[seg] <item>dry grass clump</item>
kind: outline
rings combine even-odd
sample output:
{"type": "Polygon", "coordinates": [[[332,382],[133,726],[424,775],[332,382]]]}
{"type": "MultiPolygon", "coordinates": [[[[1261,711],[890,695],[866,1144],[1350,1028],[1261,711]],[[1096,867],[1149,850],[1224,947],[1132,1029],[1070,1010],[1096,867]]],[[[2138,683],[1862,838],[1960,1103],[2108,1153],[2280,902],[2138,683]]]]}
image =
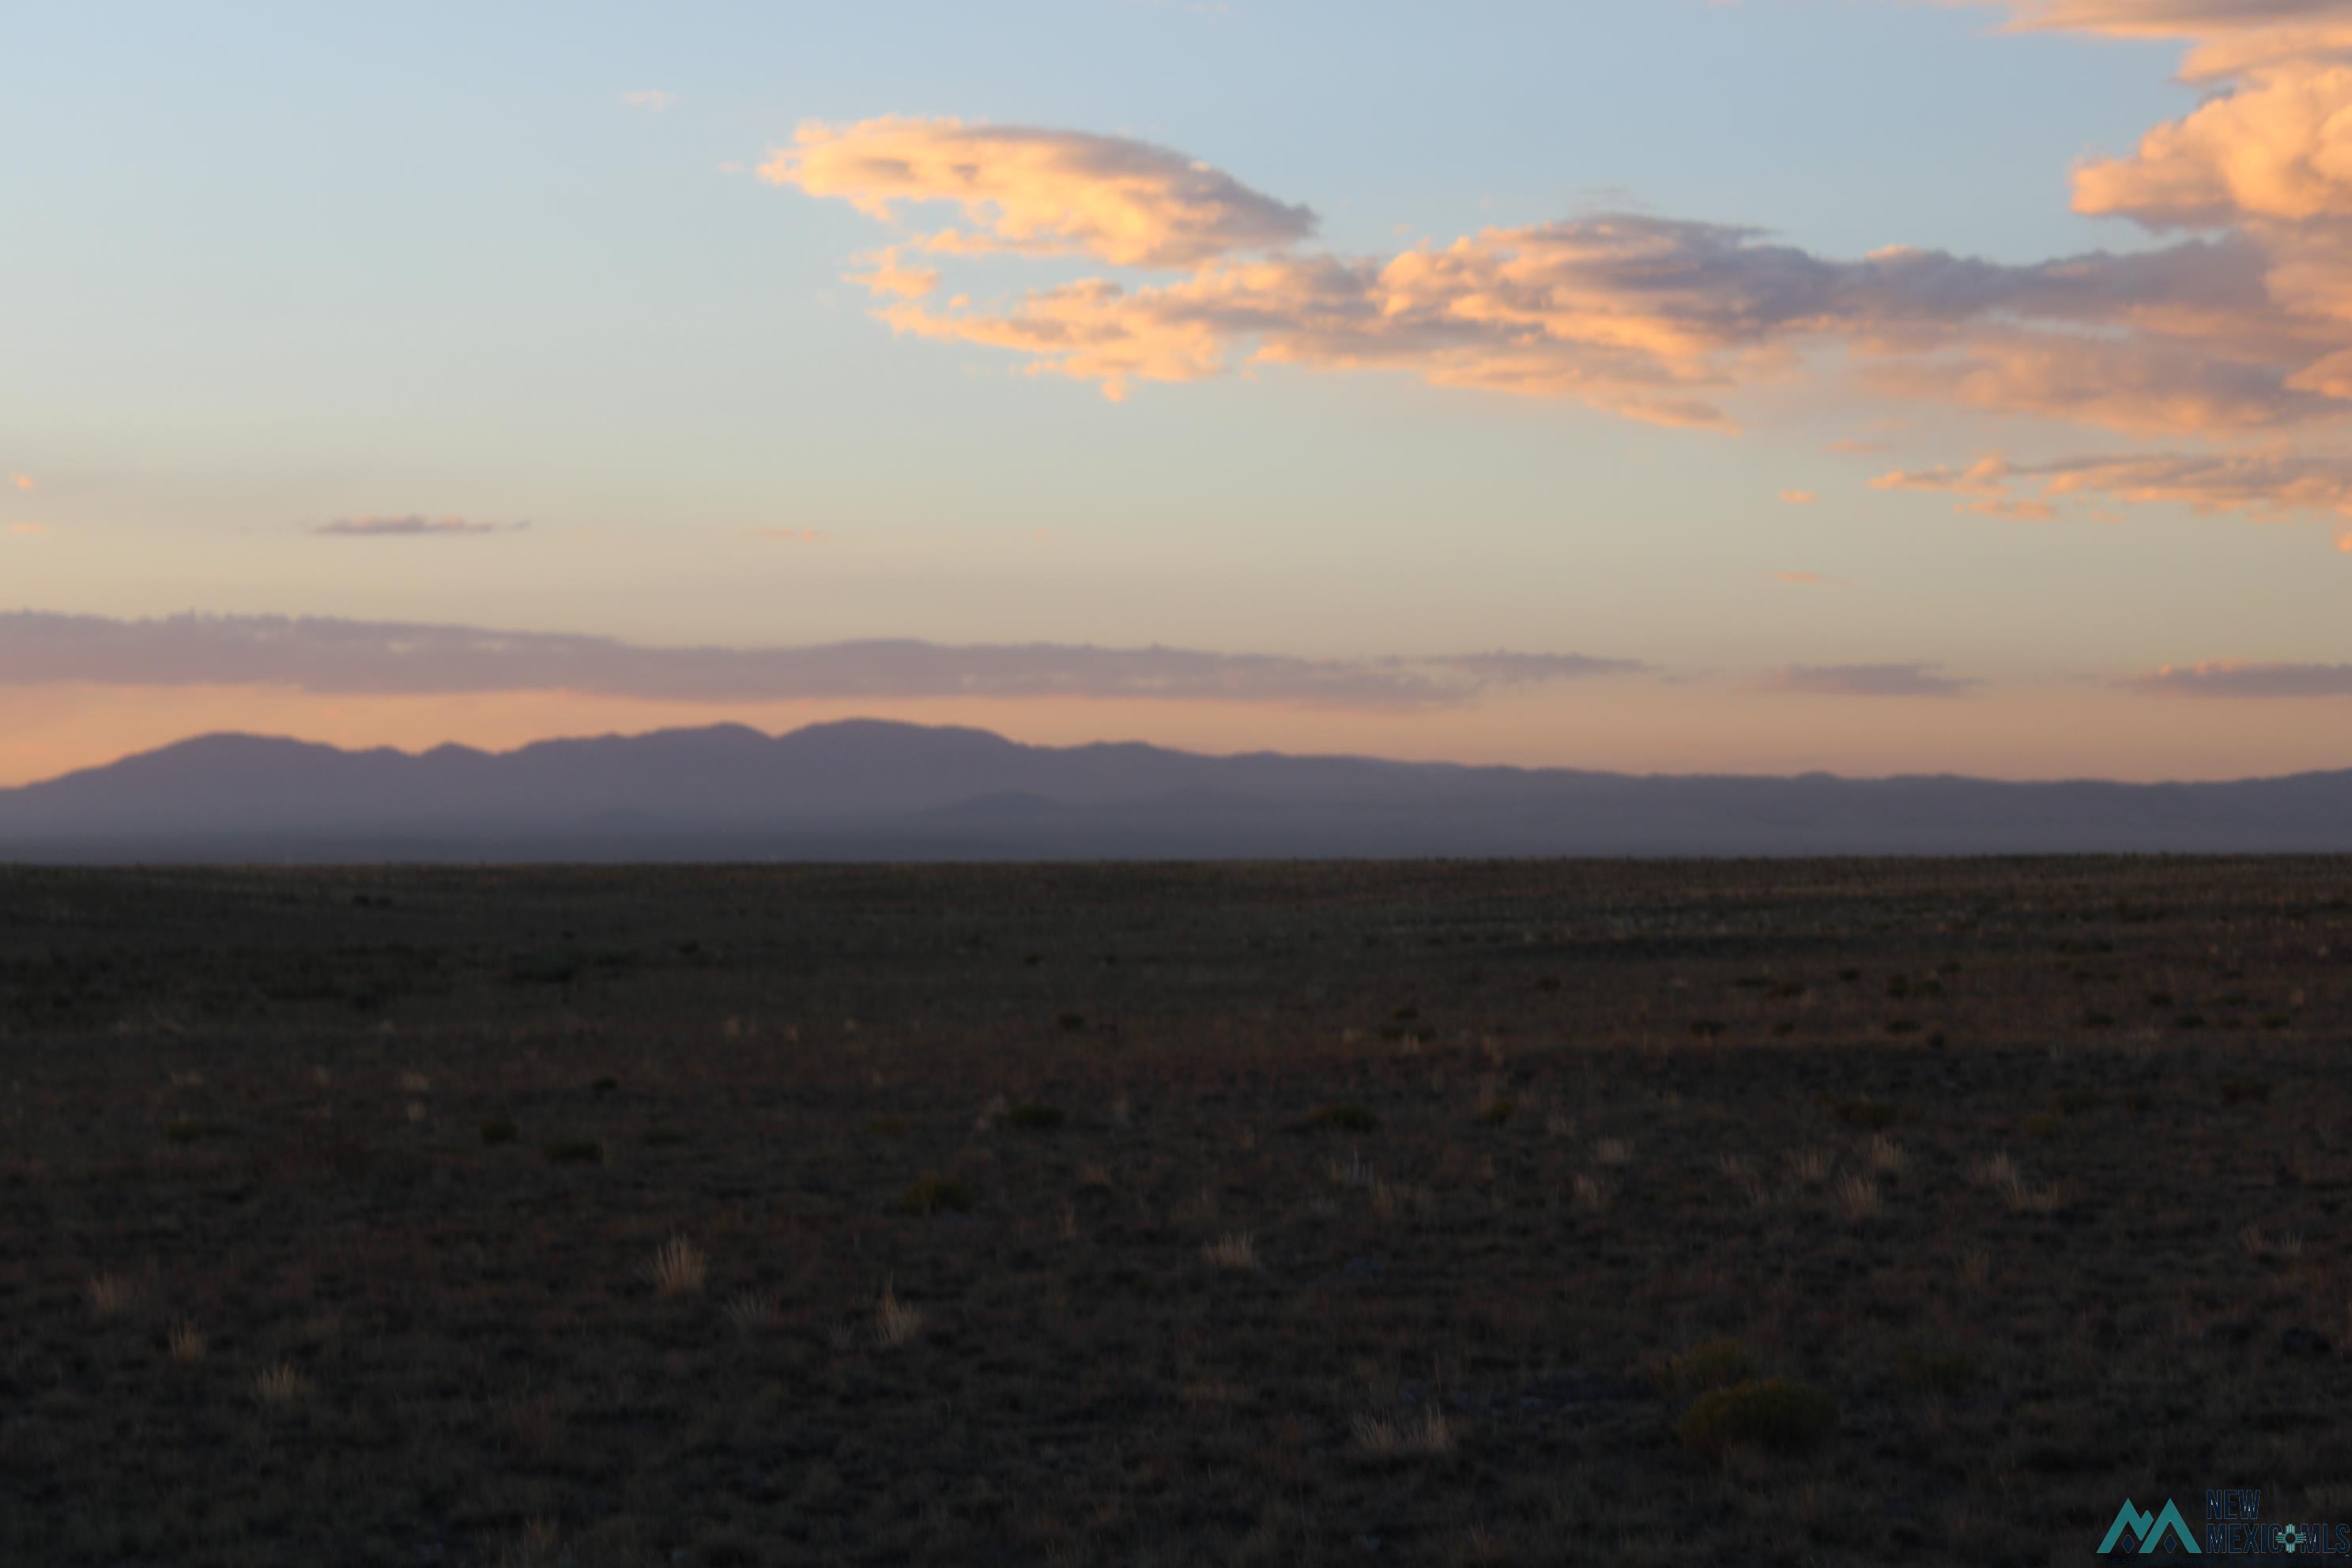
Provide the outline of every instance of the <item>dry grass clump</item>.
{"type": "Polygon", "coordinates": [[[1517,1101],[1502,1092],[1500,1075],[1489,1073],[1480,1078],[1475,1100],[1475,1119],[1483,1124],[1500,1125],[1508,1121],[1516,1112],[1517,1101]]]}
{"type": "Polygon", "coordinates": [[[1850,1175],[1838,1182],[1834,1194],[1838,1210],[1847,1221],[1858,1223],[1874,1218],[1882,1212],[1883,1203],[1876,1183],[1864,1175],[1850,1175]]]}
{"type": "Polygon", "coordinates": [[[1873,1135],[1864,1147],[1864,1160],[1870,1170],[1879,1174],[1890,1176],[1899,1174],[1907,1165],[1908,1156],[1902,1145],[1882,1133],[1873,1135]]]}
{"type": "Polygon", "coordinates": [[[1595,1214],[1607,1211],[1613,1194],[1609,1185],[1592,1175],[1580,1173],[1572,1180],[1571,1192],[1575,1206],[1582,1211],[1595,1214]]]}
{"type": "Polygon", "coordinates": [[[1371,1205],[1374,1215],[1383,1220],[1407,1215],[1425,1218],[1435,1213],[1436,1204],[1434,1194],[1426,1187],[1380,1181],[1371,1187],[1371,1205]]]}
{"type": "Polygon", "coordinates": [[[195,1364],[205,1359],[208,1347],[205,1336],[193,1321],[183,1321],[171,1326],[166,1334],[166,1346],[169,1358],[174,1363],[184,1365],[195,1364]]]}
{"type": "Polygon", "coordinates": [[[773,1330],[782,1321],[781,1302],[773,1292],[745,1291],[732,1297],[724,1304],[723,1312],[731,1327],[740,1334],[748,1337],[773,1330]]]}
{"type": "Polygon", "coordinates": [[[1818,1186],[1827,1180],[1834,1165],[1834,1153],[1827,1148],[1813,1148],[1794,1152],[1790,1156],[1789,1166],[1792,1180],[1803,1186],[1818,1186]]]}
{"type": "Polygon", "coordinates": [[[883,1348],[899,1348],[919,1338],[924,1330],[925,1315],[920,1309],[902,1302],[896,1297],[894,1285],[887,1284],[876,1310],[876,1341],[883,1348]]]}
{"type": "Polygon", "coordinates": [[[1375,1174],[1372,1166],[1363,1159],[1360,1151],[1351,1151],[1344,1161],[1335,1158],[1326,1161],[1324,1169],[1327,1174],[1335,1184],[1354,1190],[1368,1190],[1375,1184],[1375,1174]]]}
{"type": "Polygon", "coordinates": [[[647,1276],[660,1296],[677,1297],[701,1293],[708,1279],[708,1260],[706,1255],[684,1236],[678,1236],[663,1244],[646,1268],[647,1276]]]}
{"type": "Polygon", "coordinates": [[[84,1287],[92,1315],[101,1320],[112,1319],[127,1312],[137,1303],[139,1293],[135,1284],[116,1275],[101,1274],[89,1279],[84,1287]]]}
{"type": "Polygon", "coordinates": [[[1214,1268],[1236,1270],[1255,1270],[1258,1267],[1252,1234],[1244,1233],[1229,1234],[1204,1245],[1202,1249],[1204,1259],[1214,1268]]]}
{"type": "Polygon", "coordinates": [[[1413,1414],[1399,1418],[1360,1414],[1354,1418],[1352,1428],[1357,1450],[1369,1458],[1391,1458],[1407,1456],[1437,1456],[1452,1451],[1456,1437],[1440,1405],[1433,1398],[1413,1414]]]}
{"type": "Polygon", "coordinates": [[[2054,1184],[2037,1188],[2028,1182],[2017,1163],[2004,1151],[1980,1163],[1972,1173],[1978,1183],[1997,1194],[2012,1211],[2048,1214],[2063,1206],[2063,1194],[2054,1184]]]}
{"type": "Polygon", "coordinates": [[[1592,1148],[1592,1158],[1595,1163],[1605,1168],[1617,1168],[1630,1164],[1633,1154],[1633,1146],[1631,1141],[1620,1137],[1597,1140],[1592,1148]]]}
{"type": "Polygon", "coordinates": [[[274,1407],[286,1407],[307,1398],[312,1390],[312,1384],[290,1362],[281,1361],[265,1368],[256,1375],[252,1387],[256,1398],[264,1405],[274,1407]]]}

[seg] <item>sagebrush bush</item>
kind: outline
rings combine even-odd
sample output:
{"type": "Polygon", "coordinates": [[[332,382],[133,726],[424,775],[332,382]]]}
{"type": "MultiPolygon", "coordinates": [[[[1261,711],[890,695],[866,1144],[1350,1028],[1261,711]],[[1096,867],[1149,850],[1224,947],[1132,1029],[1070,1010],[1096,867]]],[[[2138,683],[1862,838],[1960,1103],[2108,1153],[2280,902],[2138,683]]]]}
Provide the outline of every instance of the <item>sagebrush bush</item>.
{"type": "Polygon", "coordinates": [[[967,1213],[972,1206],[972,1195],[965,1184],[953,1178],[927,1173],[911,1184],[902,1196],[902,1206],[910,1213],[926,1216],[943,1212],[967,1213]]]}
{"type": "Polygon", "coordinates": [[[1729,1338],[1703,1342],[1672,1358],[1664,1366],[1661,1380],[1671,1389],[1692,1394],[1703,1394],[1748,1383],[1756,1378],[1757,1363],[1754,1354],[1743,1342],[1729,1338]]]}
{"type": "Polygon", "coordinates": [[[1380,1124],[1379,1117],[1367,1107],[1352,1103],[1339,1103],[1320,1108],[1307,1118],[1305,1124],[1309,1130],[1366,1133],[1376,1131],[1380,1124]]]}
{"type": "Polygon", "coordinates": [[[1676,1434],[1688,1447],[1715,1458],[1736,1447],[1771,1453],[1797,1453],[1815,1447],[1837,1425],[1840,1412],[1833,1399],[1818,1390],[1777,1378],[1716,1390],[1702,1396],[1679,1421],[1676,1434]]]}

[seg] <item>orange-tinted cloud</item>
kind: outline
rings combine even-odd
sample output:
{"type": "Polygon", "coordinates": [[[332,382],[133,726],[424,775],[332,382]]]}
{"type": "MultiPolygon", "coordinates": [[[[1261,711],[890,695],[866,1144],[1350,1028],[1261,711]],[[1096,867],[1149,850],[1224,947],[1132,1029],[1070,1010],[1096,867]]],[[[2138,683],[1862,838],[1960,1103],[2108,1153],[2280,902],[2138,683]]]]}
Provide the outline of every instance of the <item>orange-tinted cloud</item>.
{"type": "Polygon", "coordinates": [[[1999,494],[2006,489],[2011,470],[2007,461],[1997,455],[1988,455],[1965,468],[1947,466],[1917,470],[1897,470],[1882,475],[1870,481],[1873,489],[1884,490],[1924,490],[1981,495],[1999,494]]]}
{"type": "Polygon", "coordinates": [[[1820,499],[1818,493],[1811,490],[1791,489],[1779,491],[1779,499],[1785,504],[1801,506],[1816,504],[1820,499]]]}
{"type": "Polygon", "coordinates": [[[1948,4],[2006,4],[2018,30],[2056,30],[2128,38],[2182,41],[2193,46],[2181,68],[2184,80],[2216,81],[2276,64],[2352,53],[2352,21],[2337,0],[1944,0],[1948,4]]]}
{"type": "Polygon", "coordinates": [[[627,106],[654,112],[661,112],[674,106],[678,100],[677,95],[662,89],[641,89],[625,92],[621,96],[621,101],[627,106]]]}
{"type": "Polygon", "coordinates": [[[2083,214],[2127,216],[2150,226],[2208,228],[2231,226],[2249,218],[2296,221],[2352,217],[2352,67],[2298,64],[2267,69],[2236,90],[2210,101],[2185,118],[2149,132],[2133,157],[2087,162],[2075,172],[2074,207],[2083,214]]]}
{"type": "Polygon", "coordinates": [[[35,480],[27,475],[17,473],[10,476],[12,484],[19,490],[29,492],[37,489],[35,480]]]}
{"type": "Polygon", "coordinates": [[[2336,539],[2336,546],[2338,552],[2347,554],[2352,554],[2352,529],[2346,529],[2338,533],[2336,539]]]}
{"type": "Polygon", "coordinates": [[[1784,584],[1799,585],[1826,585],[1830,580],[1815,573],[1784,571],[1771,574],[1773,580],[1784,584]]]}
{"type": "Polygon", "coordinates": [[[1184,268],[1234,252],[1281,247],[1311,235],[1317,222],[1310,209],[1281,203],[1202,163],[1140,141],[1076,132],[968,123],[956,120],[887,117],[838,127],[813,121],[800,127],[792,148],[779,151],[759,169],[761,178],[816,195],[845,199],[870,216],[895,222],[900,206],[948,202],[961,207],[972,229],[941,231],[924,242],[942,253],[1003,249],[1047,254],[1082,254],[1116,265],[1184,268]]]}
{"type": "Polygon", "coordinates": [[[9,525],[7,531],[15,536],[30,537],[44,535],[50,531],[48,525],[39,522],[19,522],[9,525]]]}
{"type": "Polygon", "coordinates": [[[2337,698],[2352,696],[2352,664],[2266,663],[2221,659],[2182,667],[2167,666],[2152,673],[2134,678],[2125,684],[2149,694],[2219,698],[2277,699],[2337,698]]]}

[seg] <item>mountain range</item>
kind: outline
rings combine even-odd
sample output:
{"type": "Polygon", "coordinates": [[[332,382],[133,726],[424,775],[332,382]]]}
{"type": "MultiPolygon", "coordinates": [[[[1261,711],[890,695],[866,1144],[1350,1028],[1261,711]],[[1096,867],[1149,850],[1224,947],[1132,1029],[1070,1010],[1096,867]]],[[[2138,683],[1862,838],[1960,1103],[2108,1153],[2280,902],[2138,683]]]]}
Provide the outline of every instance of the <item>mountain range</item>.
{"type": "Polygon", "coordinates": [[[2352,851],[2352,771],[2207,784],[2004,783],[1947,775],[1884,778],[1650,775],[1260,753],[1216,757],[1134,743],[1033,747],[977,730],[852,720],[771,736],[740,725],[540,742],[501,754],[450,745],[415,754],[236,734],[209,735],[0,795],[0,860],[177,861],[953,859],[2327,851],[2352,851]]]}

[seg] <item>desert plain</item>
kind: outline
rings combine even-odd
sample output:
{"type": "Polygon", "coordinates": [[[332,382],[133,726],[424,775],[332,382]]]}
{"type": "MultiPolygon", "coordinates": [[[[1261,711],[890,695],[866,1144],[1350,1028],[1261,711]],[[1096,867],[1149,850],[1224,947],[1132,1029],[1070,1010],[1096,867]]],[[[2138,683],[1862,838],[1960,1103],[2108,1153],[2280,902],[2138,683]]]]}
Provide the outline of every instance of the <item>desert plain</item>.
{"type": "Polygon", "coordinates": [[[0,1562],[136,1568],[249,1565],[980,1563],[2037,1563],[2088,1562],[2119,1505],[2260,1488],[2268,1519],[2352,1519],[2352,860],[2042,859],[609,868],[0,870],[0,1562]]]}

